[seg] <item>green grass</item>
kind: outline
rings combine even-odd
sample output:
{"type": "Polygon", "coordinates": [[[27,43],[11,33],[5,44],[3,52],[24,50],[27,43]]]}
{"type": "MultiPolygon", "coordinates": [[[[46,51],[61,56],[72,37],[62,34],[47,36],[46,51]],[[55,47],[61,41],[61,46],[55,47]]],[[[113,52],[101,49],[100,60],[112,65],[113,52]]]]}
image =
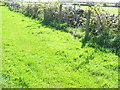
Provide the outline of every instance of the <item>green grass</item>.
{"type": "MultiPolygon", "coordinates": [[[[113,13],[118,14],[118,7],[102,7],[102,8],[110,13],[113,13]]],[[[84,9],[84,10],[88,8],[88,6],[79,6],[81,7],[80,8],[84,9]]],[[[107,5],[115,6],[115,4],[109,4],[107,5]]],[[[74,3],[77,4],[86,4],[84,3],[74,3]]],[[[70,4],[75,4],[73,3],[67,3],[70,4]]],[[[76,6],[78,9],[79,7],[76,6]]],[[[101,3],[100,5],[102,5],[101,3]]]]}
{"type": "MultiPolygon", "coordinates": [[[[104,10],[110,13],[113,13],[118,14],[118,7],[102,7],[104,10]]],[[[84,10],[88,8],[88,6],[81,6],[80,8],[84,9],[84,10]]]]}
{"type": "Polygon", "coordinates": [[[109,6],[115,6],[115,4],[106,4],[109,6]]]}
{"type": "Polygon", "coordinates": [[[110,13],[113,13],[118,14],[118,7],[104,7],[102,8],[110,13]]]}
{"type": "Polygon", "coordinates": [[[90,47],[81,48],[82,43],[72,37],[71,34],[63,32],[43,26],[37,21],[24,16],[24,15],[10,11],[9,11],[7,7],[2,7],[2,14],[3,12],[2,21],[2,70],[3,82],[2,84],[3,88],[43,88],[41,87],[48,88],[103,88],[101,87],[108,88],[117,88],[118,86],[118,58],[115,54],[108,51],[104,52],[101,51],[90,47]]]}

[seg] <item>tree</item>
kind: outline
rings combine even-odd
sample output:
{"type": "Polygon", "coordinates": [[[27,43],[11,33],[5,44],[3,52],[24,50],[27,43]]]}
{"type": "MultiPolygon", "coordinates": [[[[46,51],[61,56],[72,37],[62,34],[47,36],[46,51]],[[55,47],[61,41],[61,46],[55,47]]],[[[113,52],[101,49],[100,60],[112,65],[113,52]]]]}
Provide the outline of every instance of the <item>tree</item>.
{"type": "Polygon", "coordinates": [[[115,6],[118,6],[118,3],[116,3],[115,6]]]}
{"type": "Polygon", "coordinates": [[[103,6],[107,6],[107,3],[103,3],[103,6]]]}

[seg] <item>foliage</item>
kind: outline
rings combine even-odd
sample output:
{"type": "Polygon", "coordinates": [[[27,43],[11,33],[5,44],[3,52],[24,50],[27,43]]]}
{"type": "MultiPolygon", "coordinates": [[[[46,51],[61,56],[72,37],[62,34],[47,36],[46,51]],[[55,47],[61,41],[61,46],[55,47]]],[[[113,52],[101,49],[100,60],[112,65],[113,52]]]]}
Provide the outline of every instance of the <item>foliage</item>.
{"type": "Polygon", "coordinates": [[[64,24],[60,24],[60,26],[63,30],[64,29],[68,27],[68,24],[66,23],[62,23],[64,24]]]}
{"type": "Polygon", "coordinates": [[[94,6],[95,4],[95,2],[87,2],[87,5],[90,6],[94,6]]]}
{"type": "Polygon", "coordinates": [[[107,3],[103,3],[103,6],[107,6],[107,3]]]}
{"type": "Polygon", "coordinates": [[[109,13],[104,11],[100,6],[93,6],[95,7],[90,7],[91,11],[91,12],[95,12],[91,14],[94,14],[92,15],[91,16],[91,20],[90,24],[92,24],[90,26],[91,30],[92,30],[97,33],[102,33],[107,32],[109,31],[105,31],[111,29],[112,28],[113,30],[113,28],[117,30],[118,20],[118,16],[117,16],[114,14],[109,14],[109,13]]]}
{"type": "Polygon", "coordinates": [[[117,4],[116,2],[115,6],[119,6],[118,2],[117,4]]]}
{"type": "Polygon", "coordinates": [[[118,38],[120,34],[119,30],[118,29],[119,26],[118,25],[119,16],[118,16],[114,14],[109,14],[109,13],[104,11],[100,6],[92,6],[89,8],[91,11],[90,26],[89,25],[90,37],[91,37],[90,44],[92,40],[92,43],[95,44],[95,43],[99,45],[100,47],[109,48],[109,49],[112,48],[116,49],[118,53],[119,50],[117,48],[120,46],[117,44],[120,44],[120,41],[116,42],[116,39],[114,38],[118,38]],[[117,47],[113,45],[116,45],[114,44],[118,45],[117,47]]]}

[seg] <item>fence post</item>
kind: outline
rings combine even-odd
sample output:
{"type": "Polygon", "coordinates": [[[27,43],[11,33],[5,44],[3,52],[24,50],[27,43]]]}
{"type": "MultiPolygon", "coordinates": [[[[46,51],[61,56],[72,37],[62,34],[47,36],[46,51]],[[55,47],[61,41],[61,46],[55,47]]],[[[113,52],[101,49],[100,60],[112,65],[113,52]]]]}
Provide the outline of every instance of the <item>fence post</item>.
{"type": "Polygon", "coordinates": [[[76,10],[76,5],[74,3],[74,10],[76,10]]]}
{"type": "Polygon", "coordinates": [[[118,31],[120,31],[120,0],[118,3],[118,31]]]}
{"type": "Polygon", "coordinates": [[[21,0],[21,13],[23,13],[23,0],[21,0]]]}
{"type": "Polygon", "coordinates": [[[59,21],[58,19],[59,26],[59,28],[62,20],[62,4],[60,4],[59,13],[59,21]]]}
{"type": "Polygon", "coordinates": [[[44,16],[44,22],[46,22],[47,18],[46,20],[47,17],[46,16],[47,12],[46,14],[46,7],[45,9],[46,5],[44,2],[44,14],[43,12],[44,16]]]}
{"type": "Polygon", "coordinates": [[[89,9],[88,12],[86,24],[86,30],[85,35],[82,46],[83,48],[85,46],[89,36],[89,27],[90,19],[91,11],[89,9]]]}

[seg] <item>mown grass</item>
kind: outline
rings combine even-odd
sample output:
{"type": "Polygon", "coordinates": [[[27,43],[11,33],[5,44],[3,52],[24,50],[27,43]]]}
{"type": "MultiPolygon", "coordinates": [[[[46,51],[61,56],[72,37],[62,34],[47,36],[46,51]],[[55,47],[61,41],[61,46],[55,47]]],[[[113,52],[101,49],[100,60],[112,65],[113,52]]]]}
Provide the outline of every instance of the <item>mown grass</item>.
{"type": "Polygon", "coordinates": [[[95,48],[87,47],[81,48],[82,43],[72,37],[71,34],[67,33],[54,29],[48,28],[40,24],[39,25],[39,21],[26,17],[22,14],[9,11],[7,7],[2,7],[2,14],[3,12],[2,21],[2,72],[3,82],[2,84],[3,88],[43,88],[41,87],[48,88],[103,88],[101,87],[108,88],[117,88],[118,86],[118,58],[115,54],[110,52],[109,50],[104,52],[96,49],[95,48]]]}

